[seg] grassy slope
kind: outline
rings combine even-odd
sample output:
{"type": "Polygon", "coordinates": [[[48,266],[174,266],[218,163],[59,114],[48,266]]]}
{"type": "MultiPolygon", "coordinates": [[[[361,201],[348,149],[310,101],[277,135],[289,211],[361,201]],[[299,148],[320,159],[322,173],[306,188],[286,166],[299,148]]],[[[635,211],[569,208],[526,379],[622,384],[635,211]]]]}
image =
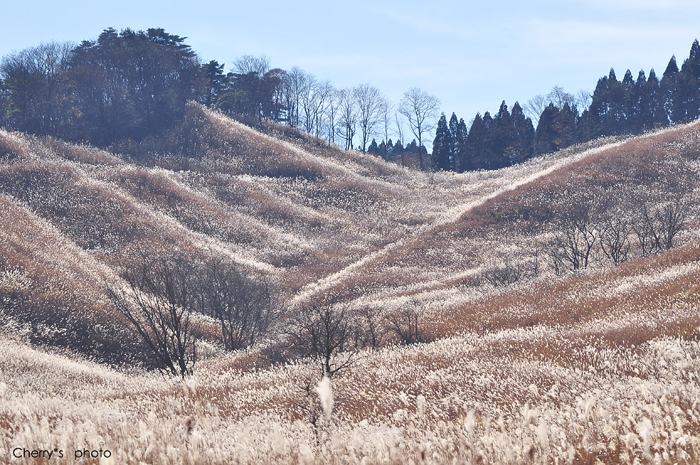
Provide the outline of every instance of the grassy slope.
{"type": "MultiPolygon", "coordinates": [[[[319,148],[313,141],[295,143],[273,139],[212,113],[204,112],[203,158],[189,160],[187,171],[171,170],[183,161],[163,156],[158,167],[143,168],[106,152],[0,132],[0,152],[8,162],[0,165],[1,254],[4,267],[23,271],[4,275],[0,290],[42,289],[35,298],[37,311],[63,303],[90,320],[109,313],[100,285],[102,279],[116,280],[117,265],[128,264],[139,250],[166,251],[174,246],[193,254],[226,253],[254,272],[266,274],[280,283],[287,300],[301,306],[314,295],[332,290],[357,305],[389,311],[411,303],[427,309],[426,322],[436,342],[410,347],[396,347],[365,354],[359,366],[334,381],[336,405],[331,423],[312,428],[303,386],[318,379],[303,364],[254,371],[255,354],[225,355],[203,362],[194,378],[185,384],[160,380],[149,375],[117,373],[93,364],[45,354],[2,336],[0,355],[0,463],[15,445],[110,448],[119,456],[113,463],[232,463],[273,463],[280,461],[304,463],[310,453],[322,462],[356,463],[366,456],[371,463],[443,463],[450,460],[524,463],[556,457],[562,462],[630,463],[634,460],[695,463],[700,457],[700,369],[699,252],[694,223],[677,249],[610,268],[600,256],[587,274],[554,277],[544,264],[540,277],[498,290],[480,280],[486,269],[514,255],[529,263],[535,246],[552,232],[536,220],[576,201],[576,193],[587,192],[602,196],[611,189],[662,194],[679,163],[698,144],[697,124],[588,150],[574,149],[499,172],[425,175],[388,165],[369,156],[319,148]]],[[[682,169],[697,169],[693,160],[682,169]]]]}

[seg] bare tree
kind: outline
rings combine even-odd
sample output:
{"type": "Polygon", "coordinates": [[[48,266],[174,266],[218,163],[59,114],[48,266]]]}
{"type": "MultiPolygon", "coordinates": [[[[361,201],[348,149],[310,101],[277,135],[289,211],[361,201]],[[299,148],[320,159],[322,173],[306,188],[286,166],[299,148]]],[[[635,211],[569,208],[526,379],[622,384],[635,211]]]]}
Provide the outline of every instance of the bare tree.
{"type": "Polygon", "coordinates": [[[674,239],[680,231],[684,229],[687,224],[688,216],[688,204],[680,200],[676,200],[668,203],[664,206],[657,210],[656,216],[659,227],[659,240],[661,248],[665,250],[670,250],[673,246],[674,239]]]}
{"type": "Polygon", "coordinates": [[[330,99],[334,92],[334,89],[329,81],[327,80],[316,85],[314,91],[314,104],[312,115],[314,130],[313,134],[317,137],[320,137],[322,128],[323,118],[325,111],[325,109],[328,105],[330,99]]]}
{"type": "Polygon", "coordinates": [[[357,120],[356,107],[354,98],[352,96],[352,92],[346,89],[339,91],[339,107],[338,136],[345,141],[345,149],[348,150],[353,148],[353,139],[356,132],[357,120]]]}
{"type": "Polygon", "coordinates": [[[641,253],[643,257],[647,256],[653,253],[659,252],[673,248],[674,239],[678,234],[687,224],[688,204],[681,200],[677,200],[666,203],[664,206],[654,209],[650,208],[648,204],[644,204],[638,211],[638,217],[633,227],[635,233],[639,242],[641,253]]]}
{"type": "Polygon", "coordinates": [[[547,101],[555,106],[562,110],[567,103],[572,108],[575,104],[575,100],[574,96],[568,93],[560,86],[554,86],[550,92],[547,96],[547,101]]]}
{"type": "Polygon", "coordinates": [[[422,151],[423,143],[423,137],[429,135],[434,127],[439,111],[440,100],[419,88],[412,88],[405,92],[399,106],[399,113],[407,119],[409,127],[416,138],[418,142],[419,161],[421,169],[425,169],[425,165],[422,151]]]}
{"type": "Polygon", "coordinates": [[[575,103],[577,107],[581,112],[589,108],[592,102],[592,97],[591,93],[587,90],[579,90],[575,97],[575,103]]]}
{"type": "Polygon", "coordinates": [[[382,325],[384,318],[382,314],[381,308],[371,306],[367,306],[360,309],[356,312],[358,319],[360,330],[360,340],[362,347],[368,347],[377,348],[381,345],[383,337],[386,333],[386,329],[382,325]]]}
{"type": "MultiPolygon", "coordinates": [[[[404,132],[403,134],[404,128],[401,119],[399,115],[398,111],[394,113],[394,120],[396,127],[396,133],[398,138],[397,141],[400,141],[403,145],[404,141],[404,132]]],[[[401,153],[401,165],[406,167],[405,158],[405,149],[401,153]]]]}
{"type": "Polygon", "coordinates": [[[253,73],[259,78],[262,78],[270,69],[270,61],[268,57],[264,55],[257,57],[250,55],[243,55],[235,60],[233,65],[236,73],[243,75],[253,73]]]}
{"type": "Polygon", "coordinates": [[[523,108],[524,112],[530,117],[536,126],[542,113],[547,106],[548,102],[547,97],[543,95],[537,95],[527,101],[523,108]]]}
{"type": "Polygon", "coordinates": [[[356,103],[357,111],[357,118],[360,134],[361,145],[363,153],[366,152],[366,148],[370,138],[374,133],[376,127],[379,123],[381,118],[381,111],[385,100],[380,90],[367,84],[363,84],[353,89],[353,95],[356,103]]]}
{"type": "Polygon", "coordinates": [[[301,84],[299,96],[299,107],[303,120],[304,129],[309,133],[313,132],[315,109],[317,104],[316,99],[316,91],[317,83],[316,78],[312,75],[305,73],[303,80],[299,83],[301,84]]]}
{"type": "Polygon", "coordinates": [[[272,306],[270,287],[267,282],[253,279],[242,274],[231,264],[219,259],[215,259],[208,262],[202,271],[199,280],[199,290],[197,294],[197,310],[204,314],[210,315],[219,321],[221,332],[220,339],[227,350],[234,350],[243,348],[253,345],[260,336],[266,332],[275,315],[272,306]]]}
{"type": "Polygon", "coordinates": [[[162,372],[184,377],[191,374],[197,359],[194,333],[191,318],[193,312],[194,296],[192,289],[193,265],[183,258],[148,260],[144,258],[138,269],[126,271],[123,277],[129,287],[119,290],[108,285],[107,292],[117,311],[126,318],[152,352],[157,366],[162,372]]]}
{"type": "Polygon", "coordinates": [[[494,287],[508,286],[517,282],[526,277],[525,267],[523,262],[520,258],[514,261],[507,259],[503,265],[493,267],[484,274],[485,279],[494,287]]]}
{"type": "Polygon", "coordinates": [[[340,105],[340,93],[335,89],[331,89],[328,98],[324,113],[325,115],[325,127],[327,130],[327,138],[329,145],[335,143],[336,127],[340,105]]]}
{"type": "Polygon", "coordinates": [[[323,110],[333,89],[329,81],[319,82],[311,75],[307,75],[303,81],[300,94],[300,107],[303,117],[303,125],[305,129],[309,134],[320,135],[321,125],[321,119],[323,114],[323,110]]]}
{"type": "Polygon", "coordinates": [[[603,221],[600,233],[600,242],[601,248],[605,256],[611,260],[616,266],[627,260],[631,244],[629,239],[632,232],[632,226],[623,218],[621,212],[616,212],[613,214],[609,214],[603,221]]]}
{"type": "Polygon", "coordinates": [[[287,110],[287,123],[292,126],[298,127],[300,123],[300,107],[301,95],[308,77],[304,71],[297,67],[293,67],[287,74],[283,83],[284,93],[284,103],[287,110]]]}
{"type": "Polygon", "coordinates": [[[560,86],[554,86],[550,92],[546,96],[542,95],[537,95],[527,101],[523,108],[526,115],[530,117],[533,122],[536,126],[542,113],[550,103],[562,110],[567,103],[572,109],[575,105],[581,109],[586,108],[590,105],[590,94],[586,91],[580,91],[576,97],[568,93],[560,86]],[[588,95],[587,99],[584,97],[588,95]]]}
{"type": "Polygon", "coordinates": [[[559,229],[554,233],[554,237],[549,249],[557,275],[562,271],[561,266],[568,264],[571,270],[575,271],[588,268],[591,255],[599,236],[599,232],[591,218],[589,206],[582,204],[571,205],[571,211],[555,226],[559,229]]]}
{"type": "Polygon", "coordinates": [[[405,306],[400,310],[389,313],[386,317],[386,327],[389,332],[393,332],[405,344],[411,344],[428,341],[420,324],[421,314],[419,304],[415,301],[410,304],[405,306]]]}
{"type": "Polygon", "coordinates": [[[299,356],[311,358],[317,365],[324,376],[332,377],[340,371],[350,366],[355,362],[360,346],[358,324],[345,306],[326,303],[317,303],[306,308],[293,320],[289,333],[294,350],[299,356]]]}

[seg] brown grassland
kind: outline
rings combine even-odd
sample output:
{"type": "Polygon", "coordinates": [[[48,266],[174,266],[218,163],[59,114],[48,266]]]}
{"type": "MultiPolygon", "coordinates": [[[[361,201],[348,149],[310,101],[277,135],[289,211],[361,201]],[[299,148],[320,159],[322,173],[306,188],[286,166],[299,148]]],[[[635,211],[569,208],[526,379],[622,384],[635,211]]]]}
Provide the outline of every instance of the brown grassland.
{"type": "Polygon", "coordinates": [[[678,126],[636,137],[595,141],[494,172],[426,173],[384,162],[368,154],[342,150],[278,126],[257,130],[192,104],[180,134],[106,150],[0,130],[0,463],[229,464],[353,464],[700,463],[700,123],[678,126]],[[191,376],[177,379],[157,374],[147,348],[109,298],[106,287],[125,288],[124,274],[147,257],[166,257],[176,254],[196,263],[222,256],[247,275],[268,281],[274,289],[278,317],[265,337],[245,350],[225,352],[215,337],[217,323],[207,316],[196,320],[199,359],[191,376]],[[331,302],[358,323],[362,335],[376,325],[376,340],[353,354],[355,362],[325,383],[311,360],[289,355],[289,325],[320,302],[331,302]],[[52,457],[16,457],[18,449],[53,451],[52,457]],[[415,340],[407,340],[400,330],[410,316],[416,324],[415,340]],[[619,261],[612,258],[614,231],[623,231],[619,261]],[[85,450],[102,452],[102,457],[78,458],[85,450]],[[678,228],[669,223],[673,212],[680,212],[678,228]]]}

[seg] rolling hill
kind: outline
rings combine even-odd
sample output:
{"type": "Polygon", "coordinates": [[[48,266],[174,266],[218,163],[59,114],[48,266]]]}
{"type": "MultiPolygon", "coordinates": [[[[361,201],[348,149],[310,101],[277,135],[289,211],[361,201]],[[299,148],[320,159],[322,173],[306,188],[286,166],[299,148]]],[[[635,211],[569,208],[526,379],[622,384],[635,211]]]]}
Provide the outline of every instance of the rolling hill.
{"type": "Polygon", "coordinates": [[[285,131],[281,126],[259,131],[197,105],[190,105],[179,138],[157,140],[110,151],[0,130],[0,301],[3,319],[0,337],[0,461],[16,463],[14,449],[62,450],[71,464],[77,450],[110,450],[106,463],[523,463],[696,463],[700,458],[700,347],[698,207],[700,124],[680,125],[632,138],[601,139],[497,171],[424,173],[390,164],[371,155],[330,147],[323,141],[285,131]],[[214,340],[201,340],[202,357],[192,377],[182,381],[155,376],[147,349],[112,304],[105,286],[124,287],[124,273],[144,259],[176,254],[195,262],[223,256],[246,274],[270,281],[282,313],[268,339],[247,350],[224,353],[214,340]],[[270,351],[284,352],[286,324],[321,301],[342,307],[366,326],[378,325],[378,340],[332,380],[333,409],[312,363],[291,356],[271,363],[270,351]],[[418,333],[408,341],[399,329],[413,317],[418,333]]]}

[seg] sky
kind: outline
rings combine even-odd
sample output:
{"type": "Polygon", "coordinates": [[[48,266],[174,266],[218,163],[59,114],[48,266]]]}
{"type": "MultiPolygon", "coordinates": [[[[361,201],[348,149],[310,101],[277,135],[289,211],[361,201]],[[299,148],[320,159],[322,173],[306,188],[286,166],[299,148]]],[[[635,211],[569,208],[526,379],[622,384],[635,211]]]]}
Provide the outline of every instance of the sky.
{"type": "Polygon", "coordinates": [[[597,80],[613,67],[619,80],[629,68],[636,78],[641,68],[648,74],[652,67],[660,77],[674,53],[680,65],[688,55],[693,40],[700,35],[700,3],[696,0],[450,1],[315,0],[311,1],[162,0],[119,0],[112,2],[85,0],[18,1],[2,0],[0,11],[0,56],[45,42],[94,40],[105,28],[145,30],[154,26],[184,37],[203,61],[216,60],[229,66],[241,55],[266,55],[274,68],[290,69],[296,65],[321,81],[329,80],[337,89],[367,83],[380,89],[395,104],[409,88],[418,87],[439,98],[448,119],[453,111],[468,123],[478,111],[496,113],[503,99],[510,108],[516,100],[523,105],[536,94],[546,94],[556,85],[573,94],[581,90],[594,91],[597,80]]]}

